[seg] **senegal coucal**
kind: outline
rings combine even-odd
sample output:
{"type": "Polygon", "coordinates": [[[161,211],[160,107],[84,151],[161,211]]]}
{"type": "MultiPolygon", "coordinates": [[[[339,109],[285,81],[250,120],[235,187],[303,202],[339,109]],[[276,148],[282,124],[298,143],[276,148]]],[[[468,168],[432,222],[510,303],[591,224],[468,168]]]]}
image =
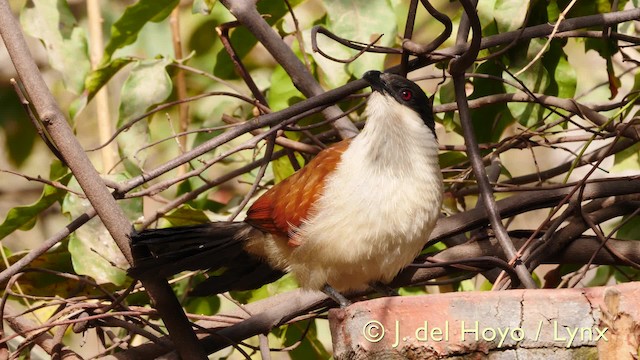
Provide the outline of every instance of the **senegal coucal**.
{"type": "Polygon", "coordinates": [[[272,187],[255,201],[242,222],[216,222],[193,226],[145,230],[132,236],[133,253],[137,261],[129,273],[135,277],[147,272],[166,277],[185,270],[211,269],[216,272],[193,289],[192,295],[204,295],[232,290],[252,289],[275,280],[290,271],[304,289],[323,290],[344,305],[346,301],[338,294],[363,289],[376,282],[387,283],[417,256],[427,241],[440,213],[443,189],[433,115],[429,100],[417,84],[398,75],[369,70],[364,77],[374,91],[369,97],[365,113],[367,120],[364,129],[356,137],[335,144],[322,151],[301,170],[272,187]]]}

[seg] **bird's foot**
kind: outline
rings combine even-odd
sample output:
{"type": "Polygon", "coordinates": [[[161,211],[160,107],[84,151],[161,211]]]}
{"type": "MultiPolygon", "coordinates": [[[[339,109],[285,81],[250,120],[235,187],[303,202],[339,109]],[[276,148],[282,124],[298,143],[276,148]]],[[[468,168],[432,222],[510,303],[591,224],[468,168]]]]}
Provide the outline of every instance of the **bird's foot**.
{"type": "Polygon", "coordinates": [[[351,305],[351,301],[350,301],[334,288],[327,284],[323,287],[322,291],[337,303],[339,304],[340,308],[345,308],[351,305]]]}

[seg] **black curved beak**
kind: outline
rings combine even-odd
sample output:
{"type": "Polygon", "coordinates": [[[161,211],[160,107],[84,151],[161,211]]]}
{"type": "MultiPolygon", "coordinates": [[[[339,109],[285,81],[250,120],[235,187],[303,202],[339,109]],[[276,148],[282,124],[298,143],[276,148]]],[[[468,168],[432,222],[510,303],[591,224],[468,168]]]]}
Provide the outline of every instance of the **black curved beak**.
{"type": "Polygon", "coordinates": [[[380,71],[374,70],[369,70],[371,71],[367,71],[363,76],[363,79],[368,82],[372,89],[381,93],[385,92],[386,85],[385,83],[381,78],[382,73],[380,71]]]}

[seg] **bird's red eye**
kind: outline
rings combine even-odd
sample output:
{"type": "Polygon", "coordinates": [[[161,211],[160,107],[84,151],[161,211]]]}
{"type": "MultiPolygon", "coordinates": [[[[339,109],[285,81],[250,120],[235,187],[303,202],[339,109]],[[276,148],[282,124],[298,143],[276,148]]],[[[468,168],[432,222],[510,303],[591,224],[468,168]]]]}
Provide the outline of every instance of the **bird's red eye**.
{"type": "Polygon", "coordinates": [[[406,89],[402,90],[400,95],[401,97],[404,101],[408,101],[412,99],[413,95],[411,91],[406,89]]]}

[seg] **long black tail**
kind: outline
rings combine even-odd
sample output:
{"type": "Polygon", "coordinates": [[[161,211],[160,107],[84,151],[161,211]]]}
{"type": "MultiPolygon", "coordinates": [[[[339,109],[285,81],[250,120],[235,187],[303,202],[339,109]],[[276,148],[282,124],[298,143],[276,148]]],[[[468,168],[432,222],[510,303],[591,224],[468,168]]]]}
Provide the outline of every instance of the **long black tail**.
{"type": "Polygon", "coordinates": [[[130,276],[136,278],[151,274],[162,277],[169,277],[186,270],[211,270],[216,272],[216,276],[211,276],[197,285],[189,294],[193,296],[203,296],[233,290],[251,290],[274,281],[281,277],[284,273],[274,269],[262,260],[245,252],[243,248],[244,236],[248,224],[241,222],[217,222],[199,225],[159,229],[149,229],[132,235],[132,248],[135,264],[128,272],[130,276]]]}

